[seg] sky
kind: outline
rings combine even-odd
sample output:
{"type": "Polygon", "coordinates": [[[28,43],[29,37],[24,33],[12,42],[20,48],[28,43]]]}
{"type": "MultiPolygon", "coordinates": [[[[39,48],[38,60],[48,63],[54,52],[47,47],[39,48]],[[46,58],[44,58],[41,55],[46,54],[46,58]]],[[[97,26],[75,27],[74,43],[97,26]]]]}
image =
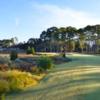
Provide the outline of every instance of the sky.
{"type": "Polygon", "coordinates": [[[91,25],[100,24],[100,0],[0,0],[0,39],[8,39],[13,37],[17,37],[20,43],[21,42],[26,41],[30,38],[39,38],[40,35],[43,30],[45,30],[50,27],[54,26],[59,27],[63,27],[72,26],[78,28],[84,27],[87,25],[91,25]]]}

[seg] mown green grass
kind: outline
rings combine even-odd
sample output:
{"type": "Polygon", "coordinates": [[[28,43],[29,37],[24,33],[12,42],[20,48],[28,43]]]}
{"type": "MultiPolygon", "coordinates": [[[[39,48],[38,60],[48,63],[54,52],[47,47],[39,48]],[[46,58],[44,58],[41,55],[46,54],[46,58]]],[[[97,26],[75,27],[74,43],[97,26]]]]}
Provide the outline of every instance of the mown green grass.
{"type": "Polygon", "coordinates": [[[29,89],[23,92],[10,94],[5,98],[8,100],[100,100],[100,56],[86,55],[74,54],[66,55],[71,58],[72,58],[72,61],[67,63],[62,64],[55,66],[55,68],[51,71],[48,74],[40,83],[39,85],[29,89]]]}

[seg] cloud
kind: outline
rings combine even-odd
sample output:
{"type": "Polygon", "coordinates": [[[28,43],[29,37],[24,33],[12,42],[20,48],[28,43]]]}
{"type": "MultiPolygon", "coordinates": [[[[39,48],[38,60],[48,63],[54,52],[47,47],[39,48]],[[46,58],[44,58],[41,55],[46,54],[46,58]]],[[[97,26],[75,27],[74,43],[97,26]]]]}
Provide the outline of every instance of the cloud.
{"type": "Polygon", "coordinates": [[[45,29],[46,28],[53,26],[59,26],[57,27],[64,26],[72,26],[79,27],[83,27],[87,25],[91,25],[98,24],[100,23],[100,19],[96,16],[95,16],[90,13],[82,11],[75,10],[71,8],[67,7],[65,7],[63,8],[56,5],[42,4],[35,4],[37,3],[33,4],[33,8],[37,13],[39,15],[34,15],[37,16],[37,23],[43,27],[42,25],[44,25],[45,29]]]}

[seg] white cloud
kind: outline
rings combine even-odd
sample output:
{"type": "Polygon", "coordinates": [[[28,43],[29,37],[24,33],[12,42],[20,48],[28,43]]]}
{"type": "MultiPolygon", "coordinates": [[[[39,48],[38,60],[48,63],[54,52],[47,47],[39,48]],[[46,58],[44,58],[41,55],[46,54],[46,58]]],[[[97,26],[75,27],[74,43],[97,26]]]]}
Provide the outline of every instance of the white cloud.
{"type": "Polygon", "coordinates": [[[59,26],[57,27],[62,26],[72,26],[79,27],[83,27],[87,25],[91,25],[98,24],[100,23],[100,19],[97,17],[89,13],[82,11],[78,11],[70,8],[64,7],[66,8],[62,8],[60,7],[55,5],[41,4],[36,4],[36,2],[33,6],[33,8],[37,11],[39,15],[34,15],[37,16],[37,23],[41,25],[42,28],[44,26],[46,28],[53,26],[59,26]]]}

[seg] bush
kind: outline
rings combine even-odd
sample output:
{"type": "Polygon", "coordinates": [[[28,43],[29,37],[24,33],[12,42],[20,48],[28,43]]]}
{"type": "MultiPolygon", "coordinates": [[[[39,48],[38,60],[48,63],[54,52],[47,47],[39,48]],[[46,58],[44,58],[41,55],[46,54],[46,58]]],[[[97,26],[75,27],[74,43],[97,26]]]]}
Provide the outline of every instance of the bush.
{"type": "Polygon", "coordinates": [[[18,70],[12,70],[14,71],[9,71],[6,73],[7,77],[8,80],[10,85],[10,89],[13,91],[22,90],[26,87],[33,85],[36,85],[37,83],[37,82],[30,73],[26,72],[16,71],[18,70]]]}
{"type": "Polygon", "coordinates": [[[66,58],[66,53],[62,53],[62,57],[65,58],[66,58]]]}
{"type": "Polygon", "coordinates": [[[0,94],[1,94],[5,93],[9,91],[9,84],[6,80],[2,79],[0,81],[0,94]]]}
{"type": "Polygon", "coordinates": [[[12,51],[10,54],[10,60],[16,60],[18,57],[18,53],[16,51],[12,51]]]}
{"type": "Polygon", "coordinates": [[[35,54],[35,50],[32,46],[31,50],[31,54],[35,55],[33,54],[35,54]]]}
{"type": "Polygon", "coordinates": [[[8,65],[6,64],[0,64],[0,71],[5,71],[9,69],[8,65]]]}
{"type": "Polygon", "coordinates": [[[39,67],[40,71],[47,71],[47,70],[52,68],[53,66],[52,60],[48,57],[41,57],[37,62],[37,66],[39,67]]]}
{"type": "Polygon", "coordinates": [[[30,71],[33,73],[39,73],[39,68],[38,70],[37,66],[34,66],[30,68],[30,71]]]}
{"type": "Polygon", "coordinates": [[[5,100],[5,94],[0,94],[0,100],[5,100]]]}
{"type": "Polygon", "coordinates": [[[9,93],[10,88],[9,90],[9,83],[5,80],[1,79],[0,82],[0,100],[5,100],[5,95],[8,91],[9,93]]]}
{"type": "Polygon", "coordinates": [[[35,51],[33,47],[31,48],[32,47],[28,47],[26,53],[29,54],[33,54],[34,56],[35,52],[35,51]]]}
{"type": "Polygon", "coordinates": [[[9,91],[9,92],[13,91],[17,91],[22,90],[28,87],[32,86],[37,85],[38,82],[36,77],[34,77],[31,73],[18,71],[19,70],[12,70],[10,71],[0,72],[0,94],[3,93],[5,93],[9,91]]]}

